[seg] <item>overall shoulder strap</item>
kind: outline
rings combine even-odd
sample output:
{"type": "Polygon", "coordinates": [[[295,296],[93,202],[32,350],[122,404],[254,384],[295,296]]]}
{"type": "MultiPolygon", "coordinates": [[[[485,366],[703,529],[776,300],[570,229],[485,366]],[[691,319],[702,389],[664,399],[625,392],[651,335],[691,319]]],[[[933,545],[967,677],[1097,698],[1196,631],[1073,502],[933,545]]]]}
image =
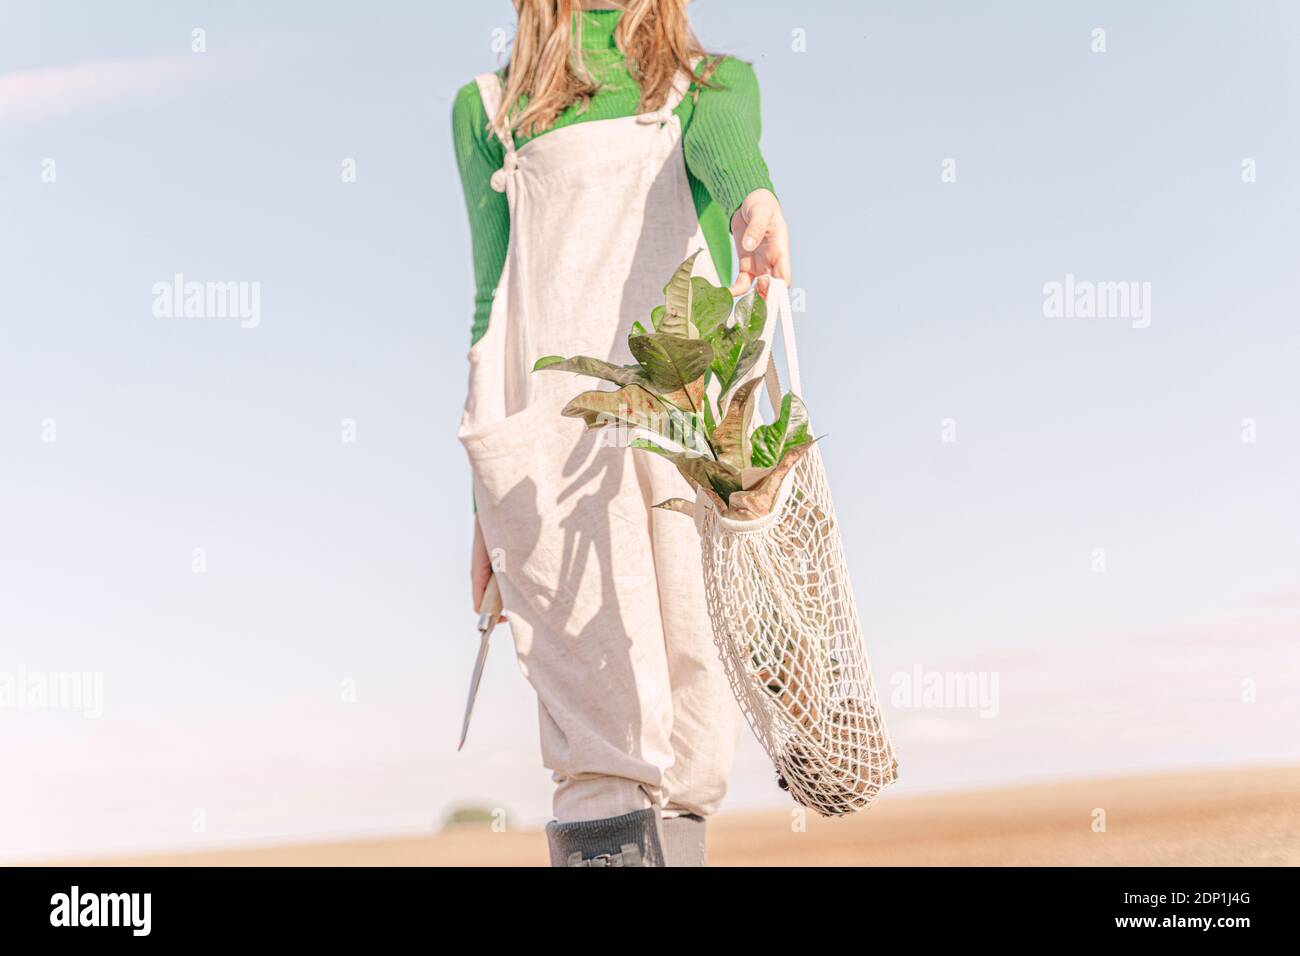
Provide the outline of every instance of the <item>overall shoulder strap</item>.
{"type": "MultiPolygon", "coordinates": [[[[647,123],[654,122],[663,123],[668,122],[676,108],[681,104],[693,81],[693,76],[685,70],[679,70],[674,78],[672,86],[662,108],[638,115],[638,120],[647,123]]],[[[697,56],[691,63],[691,71],[698,71],[699,65],[703,58],[697,56]]]]}
{"type": "Polygon", "coordinates": [[[515,148],[511,132],[507,124],[499,127],[494,118],[501,107],[504,91],[503,84],[500,76],[495,73],[483,73],[475,78],[488,119],[490,128],[500,141],[507,155],[513,154],[515,148]]]}
{"type": "Polygon", "coordinates": [[[694,80],[693,74],[698,72],[700,63],[704,60],[702,56],[697,56],[691,62],[691,73],[680,69],[674,79],[674,83],[666,101],[665,106],[670,112],[680,105],[694,80]]]}

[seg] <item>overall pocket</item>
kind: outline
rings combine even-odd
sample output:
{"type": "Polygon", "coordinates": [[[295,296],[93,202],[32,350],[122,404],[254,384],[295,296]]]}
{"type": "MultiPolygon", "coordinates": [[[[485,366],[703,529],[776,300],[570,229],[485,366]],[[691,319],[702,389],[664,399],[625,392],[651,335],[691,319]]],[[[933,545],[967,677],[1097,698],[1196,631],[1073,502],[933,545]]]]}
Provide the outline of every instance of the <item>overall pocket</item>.
{"type": "Polygon", "coordinates": [[[459,437],[466,450],[473,474],[475,505],[494,569],[501,581],[508,609],[523,613],[552,600],[560,571],[562,550],[557,497],[562,468],[573,443],[573,430],[581,431],[578,423],[564,419],[545,403],[538,403],[495,422],[462,430],[459,437]]]}

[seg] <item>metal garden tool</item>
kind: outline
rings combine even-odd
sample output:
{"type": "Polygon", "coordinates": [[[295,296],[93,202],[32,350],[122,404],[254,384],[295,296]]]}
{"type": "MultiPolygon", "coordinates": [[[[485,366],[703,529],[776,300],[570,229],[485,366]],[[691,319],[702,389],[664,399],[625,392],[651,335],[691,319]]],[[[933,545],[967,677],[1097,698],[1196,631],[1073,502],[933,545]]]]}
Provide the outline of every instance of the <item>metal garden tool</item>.
{"type": "Polygon", "coordinates": [[[461,750],[465,743],[476,698],[483,672],[488,652],[491,633],[499,620],[502,610],[502,601],[497,581],[494,573],[488,580],[479,609],[478,629],[480,644],[472,674],[460,738],[457,750],[461,750]]]}

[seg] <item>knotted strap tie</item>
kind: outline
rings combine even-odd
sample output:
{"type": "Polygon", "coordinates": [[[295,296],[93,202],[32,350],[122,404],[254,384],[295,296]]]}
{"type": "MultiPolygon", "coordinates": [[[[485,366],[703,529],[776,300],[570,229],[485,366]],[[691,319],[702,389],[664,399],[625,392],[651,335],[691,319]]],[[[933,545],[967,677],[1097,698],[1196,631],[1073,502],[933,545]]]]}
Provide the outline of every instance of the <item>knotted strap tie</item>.
{"type": "Polygon", "coordinates": [[[490,185],[496,192],[505,192],[508,175],[514,172],[518,165],[517,157],[513,149],[505,151],[503,166],[491,174],[490,185]]]}

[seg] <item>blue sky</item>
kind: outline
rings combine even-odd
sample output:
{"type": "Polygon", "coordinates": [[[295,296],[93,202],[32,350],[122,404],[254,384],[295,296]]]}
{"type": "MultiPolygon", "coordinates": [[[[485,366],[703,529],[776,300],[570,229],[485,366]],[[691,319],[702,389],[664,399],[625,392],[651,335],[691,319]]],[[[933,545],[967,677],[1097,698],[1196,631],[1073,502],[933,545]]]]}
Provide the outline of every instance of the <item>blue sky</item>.
{"type": "MultiPolygon", "coordinates": [[[[463,395],[472,299],[467,226],[449,143],[450,100],[458,86],[497,63],[493,31],[511,31],[510,3],[20,3],[0,14],[0,670],[102,672],[104,716],[26,707],[0,710],[0,753],[20,784],[0,791],[0,856],[424,829],[461,802],[505,807],[523,823],[546,819],[550,782],[538,763],[533,697],[498,633],[467,751],[453,752],[475,643],[464,578],[470,527],[465,459],[454,436],[463,395]],[[155,318],[151,289],[174,276],[260,284],[261,321],[155,318]],[[205,30],[206,53],[191,52],[193,29],[205,30]]],[[[1208,763],[1296,760],[1300,662],[1300,400],[1300,135],[1293,118],[1300,73],[1291,48],[1300,13],[1288,3],[1194,4],[698,3],[691,12],[705,45],[753,60],[763,89],[764,151],[792,228],[805,396],[830,470],[876,677],[886,697],[915,672],[997,674],[1000,713],[891,706],[890,719],[904,763],[899,791],[1208,763]],[[1088,282],[1150,282],[1152,321],[1045,317],[1042,287],[1070,274],[1088,282]]],[[[728,807],[783,805],[761,753],[746,737],[728,807]]]]}

